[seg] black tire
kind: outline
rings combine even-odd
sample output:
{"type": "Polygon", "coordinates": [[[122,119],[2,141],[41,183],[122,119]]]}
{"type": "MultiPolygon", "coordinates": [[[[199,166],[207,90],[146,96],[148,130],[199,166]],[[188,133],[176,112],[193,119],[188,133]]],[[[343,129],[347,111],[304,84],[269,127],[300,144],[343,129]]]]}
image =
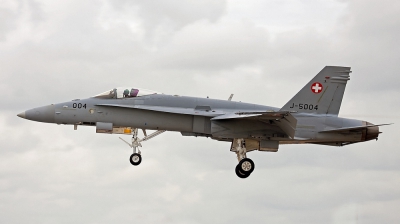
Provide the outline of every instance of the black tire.
{"type": "Polygon", "coordinates": [[[243,174],[240,170],[240,168],[238,164],[235,169],[236,174],[238,177],[243,179],[248,177],[250,174],[243,174]]]}
{"type": "Polygon", "coordinates": [[[254,163],[251,159],[247,158],[245,158],[241,160],[238,165],[239,169],[241,173],[250,175],[254,170],[255,166],[254,167],[254,163]]]}
{"type": "Polygon", "coordinates": [[[140,164],[142,160],[141,155],[137,153],[133,153],[130,157],[130,163],[135,166],[139,165],[140,164]]]}

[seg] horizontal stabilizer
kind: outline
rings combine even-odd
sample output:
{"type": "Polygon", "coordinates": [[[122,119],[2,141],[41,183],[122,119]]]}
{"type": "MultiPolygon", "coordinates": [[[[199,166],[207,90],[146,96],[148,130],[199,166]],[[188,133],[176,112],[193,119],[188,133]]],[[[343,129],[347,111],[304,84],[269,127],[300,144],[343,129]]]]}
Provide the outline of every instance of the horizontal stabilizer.
{"type": "Polygon", "coordinates": [[[351,131],[361,131],[366,128],[371,127],[375,127],[388,125],[392,125],[394,123],[389,123],[391,124],[385,124],[373,125],[357,126],[353,127],[349,127],[334,129],[326,130],[318,132],[320,133],[339,133],[351,131]]]}

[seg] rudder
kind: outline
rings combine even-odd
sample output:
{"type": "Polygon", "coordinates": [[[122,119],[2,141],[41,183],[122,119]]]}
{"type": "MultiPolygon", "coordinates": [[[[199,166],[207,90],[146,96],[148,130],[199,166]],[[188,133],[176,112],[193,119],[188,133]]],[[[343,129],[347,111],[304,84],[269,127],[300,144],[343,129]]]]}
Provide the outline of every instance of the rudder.
{"type": "Polygon", "coordinates": [[[334,115],[338,115],[347,82],[350,78],[350,67],[333,66],[326,66],[289,101],[281,108],[281,111],[296,111],[300,113],[330,114],[334,115]]]}

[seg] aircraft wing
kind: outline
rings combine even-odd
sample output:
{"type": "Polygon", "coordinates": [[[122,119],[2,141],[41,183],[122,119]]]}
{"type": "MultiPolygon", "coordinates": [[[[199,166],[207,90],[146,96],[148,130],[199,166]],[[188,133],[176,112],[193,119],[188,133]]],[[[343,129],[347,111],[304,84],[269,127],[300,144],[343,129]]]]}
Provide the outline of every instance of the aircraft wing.
{"type": "Polygon", "coordinates": [[[247,112],[225,113],[221,111],[211,110],[207,110],[208,108],[201,106],[198,108],[187,108],[167,107],[159,106],[137,105],[106,104],[97,104],[96,106],[114,107],[123,108],[138,109],[161,112],[181,114],[194,115],[213,117],[211,120],[217,120],[240,119],[252,119],[264,121],[270,121],[274,123],[285,133],[291,138],[294,138],[295,131],[297,123],[297,119],[292,116],[290,111],[266,112],[247,112]]]}
{"type": "Polygon", "coordinates": [[[361,131],[366,128],[371,127],[376,127],[381,126],[390,125],[392,124],[380,124],[378,125],[368,125],[362,126],[348,127],[335,129],[331,129],[318,132],[321,133],[341,133],[351,131],[361,131]]]}
{"type": "Polygon", "coordinates": [[[287,111],[280,111],[276,112],[241,112],[226,114],[214,117],[210,120],[218,120],[241,119],[250,119],[254,120],[267,121],[271,122],[275,124],[285,133],[291,138],[293,139],[294,137],[295,132],[297,123],[297,119],[291,114],[293,112],[287,111]]]}
{"type": "Polygon", "coordinates": [[[213,117],[218,116],[224,114],[222,111],[208,110],[207,109],[209,108],[184,108],[170,107],[158,106],[138,105],[131,105],[111,104],[97,104],[96,106],[116,107],[123,108],[139,109],[146,110],[161,112],[172,113],[180,114],[195,115],[213,117]]]}

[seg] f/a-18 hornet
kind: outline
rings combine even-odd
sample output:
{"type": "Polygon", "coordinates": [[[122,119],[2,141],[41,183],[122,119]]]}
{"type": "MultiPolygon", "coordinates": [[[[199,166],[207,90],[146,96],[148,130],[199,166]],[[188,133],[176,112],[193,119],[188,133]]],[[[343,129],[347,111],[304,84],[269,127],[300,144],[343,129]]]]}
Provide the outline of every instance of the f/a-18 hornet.
{"type": "Polygon", "coordinates": [[[346,85],[350,77],[350,67],[326,66],[291,99],[281,108],[231,101],[233,95],[227,100],[222,100],[162,94],[158,92],[132,87],[115,88],[87,99],[78,99],[67,102],[49,105],[28,110],[19,114],[19,117],[35,121],[60,124],[74,125],[75,131],[79,125],[96,126],[96,133],[115,134],[127,134],[133,136],[131,143],[121,139],[133,149],[133,153],[130,157],[130,163],[135,166],[140,164],[142,160],[140,148],[142,143],[166,131],[178,131],[184,136],[194,136],[209,137],[215,140],[231,142],[230,150],[237,154],[238,164],[235,170],[237,175],[241,178],[247,178],[253,171],[255,166],[252,160],[247,157],[247,152],[255,150],[270,152],[277,152],[280,144],[302,144],[307,143],[334,146],[340,146],[377,139],[379,134],[379,126],[387,124],[375,125],[365,121],[338,117],[340,108],[346,85]],[[143,131],[144,138],[138,138],[139,128],[143,131]],[[152,134],[147,134],[147,130],[154,130],[152,134]]]}

